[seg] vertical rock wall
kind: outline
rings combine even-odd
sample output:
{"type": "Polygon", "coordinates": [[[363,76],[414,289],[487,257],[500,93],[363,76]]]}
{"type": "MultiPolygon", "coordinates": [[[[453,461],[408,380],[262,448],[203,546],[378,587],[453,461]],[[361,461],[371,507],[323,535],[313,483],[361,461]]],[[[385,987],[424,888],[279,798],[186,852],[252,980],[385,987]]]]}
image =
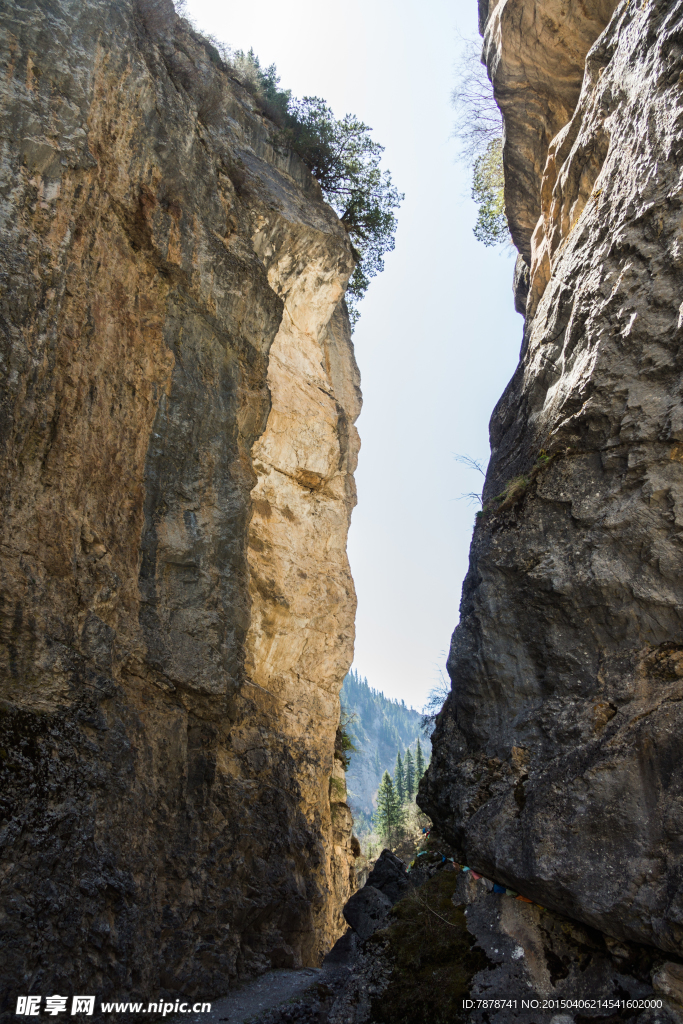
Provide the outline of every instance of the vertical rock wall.
{"type": "Polygon", "coordinates": [[[681,773],[683,662],[681,507],[683,500],[681,322],[683,103],[683,5],[679,0],[593,5],[501,0],[483,12],[487,61],[505,118],[506,195],[510,221],[530,279],[521,361],[491,420],[491,461],[449,660],[453,689],[436,727],[433,760],[419,800],[473,866],[543,904],[611,934],[683,954],[683,777],[681,773]],[[546,32],[552,33],[553,47],[541,46],[546,32]]]}
{"type": "Polygon", "coordinates": [[[129,0],[32,0],[30,4],[0,3],[1,129],[0,200],[0,420],[2,499],[0,566],[0,924],[2,1010],[12,1009],[15,993],[89,992],[118,998],[170,993],[211,997],[239,973],[316,961],[341,930],[339,909],[354,885],[350,819],[335,751],[339,687],[351,660],[355,599],[345,554],[357,446],[358,381],[342,295],[353,264],[346,233],[300,160],[273,144],[272,128],[217,57],[163,2],[134,4],[129,0]]]}

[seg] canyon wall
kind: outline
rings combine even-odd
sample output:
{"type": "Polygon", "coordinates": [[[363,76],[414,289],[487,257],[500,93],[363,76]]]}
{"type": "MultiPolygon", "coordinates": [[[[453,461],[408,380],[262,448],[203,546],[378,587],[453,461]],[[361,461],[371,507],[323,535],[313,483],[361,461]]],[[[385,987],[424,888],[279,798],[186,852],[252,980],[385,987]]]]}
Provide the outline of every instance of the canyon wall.
{"type": "Polygon", "coordinates": [[[177,18],[169,0],[34,0],[26,5],[2,0],[0,7],[2,162],[0,173],[0,408],[2,531],[0,558],[0,1009],[13,1013],[16,994],[85,992],[117,999],[169,995],[208,998],[226,989],[232,978],[268,967],[314,964],[345,927],[339,910],[354,888],[354,854],[338,738],[339,690],[352,656],[355,595],[344,548],[354,492],[360,391],[343,294],[353,263],[347,234],[299,157],[278,146],[273,127],[211,46],[177,18]]]}
{"type": "Polygon", "coordinates": [[[437,722],[432,762],[418,800],[471,866],[544,905],[617,938],[644,942],[683,956],[683,780],[681,754],[683,710],[683,396],[681,347],[683,319],[683,8],[682,0],[606,0],[588,5],[557,0],[480,0],[480,20],[489,72],[504,119],[505,192],[509,223],[520,255],[515,276],[517,305],[526,316],[519,366],[491,418],[491,461],[448,662],[453,689],[437,722]]]}

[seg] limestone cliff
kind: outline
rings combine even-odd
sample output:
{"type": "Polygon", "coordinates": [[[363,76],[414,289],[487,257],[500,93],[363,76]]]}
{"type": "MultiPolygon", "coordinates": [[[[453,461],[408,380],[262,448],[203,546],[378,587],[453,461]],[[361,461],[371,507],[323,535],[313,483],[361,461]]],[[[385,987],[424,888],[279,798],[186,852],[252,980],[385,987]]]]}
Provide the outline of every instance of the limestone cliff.
{"type": "Polygon", "coordinates": [[[491,459],[449,662],[453,688],[437,725],[432,763],[419,801],[474,867],[545,905],[618,938],[640,941],[683,956],[683,778],[680,767],[683,720],[683,623],[681,617],[683,493],[683,411],[681,386],[683,82],[683,4],[678,0],[566,3],[561,0],[493,0],[480,6],[488,67],[505,120],[506,202],[513,235],[524,262],[518,266],[518,300],[527,313],[520,363],[491,420],[491,459]]]}
{"type": "Polygon", "coordinates": [[[2,519],[0,566],[0,926],[4,954],[0,990],[6,1011],[17,992],[88,992],[119,998],[173,992],[210,998],[238,974],[272,965],[314,964],[344,926],[339,909],[354,888],[354,848],[339,756],[335,757],[339,689],[351,660],[355,596],[344,549],[354,490],[360,393],[343,294],[353,263],[346,232],[300,159],[276,145],[272,126],[217,56],[163,0],[3,0],[0,4],[2,159],[0,174],[0,344],[2,519]]]}

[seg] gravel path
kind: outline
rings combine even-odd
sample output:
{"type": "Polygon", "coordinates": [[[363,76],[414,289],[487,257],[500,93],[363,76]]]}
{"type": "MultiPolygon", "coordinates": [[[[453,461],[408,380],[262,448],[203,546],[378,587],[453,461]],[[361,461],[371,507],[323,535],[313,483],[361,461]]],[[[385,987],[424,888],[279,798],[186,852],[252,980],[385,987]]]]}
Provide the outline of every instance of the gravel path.
{"type": "Polygon", "coordinates": [[[321,969],[307,968],[298,970],[274,969],[253,980],[240,985],[227,995],[211,1002],[211,1013],[199,1014],[192,1013],[169,1016],[164,1019],[164,1024],[244,1024],[245,1020],[259,1018],[268,1011],[299,998],[315,984],[327,987],[330,1001],[345,983],[356,955],[356,940],[348,930],[327,955],[321,969]]]}
{"type": "Polygon", "coordinates": [[[301,970],[273,969],[253,981],[244,984],[226,996],[211,1002],[211,1013],[173,1015],[166,1018],[168,1024],[235,1024],[241,1024],[249,1018],[262,1013],[300,995],[313,984],[323,973],[322,969],[306,968],[301,970]]]}

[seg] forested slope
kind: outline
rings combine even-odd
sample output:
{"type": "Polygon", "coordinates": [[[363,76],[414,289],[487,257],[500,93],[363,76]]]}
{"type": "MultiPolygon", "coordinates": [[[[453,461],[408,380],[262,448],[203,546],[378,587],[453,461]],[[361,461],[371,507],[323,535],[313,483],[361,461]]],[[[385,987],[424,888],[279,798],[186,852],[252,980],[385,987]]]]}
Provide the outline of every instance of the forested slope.
{"type": "Polygon", "coordinates": [[[348,798],[354,814],[356,833],[362,832],[365,821],[374,811],[373,799],[384,771],[394,772],[397,750],[403,756],[409,747],[415,752],[418,737],[426,760],[431,754],[431,740],[421,731],[421,713],[371,687],[357,672],[352,671],[345,677],[340,697],[344,712],[348,720],[347,731],[351,736],[357,751],[351,752],[347,778],[348,798]]]}

